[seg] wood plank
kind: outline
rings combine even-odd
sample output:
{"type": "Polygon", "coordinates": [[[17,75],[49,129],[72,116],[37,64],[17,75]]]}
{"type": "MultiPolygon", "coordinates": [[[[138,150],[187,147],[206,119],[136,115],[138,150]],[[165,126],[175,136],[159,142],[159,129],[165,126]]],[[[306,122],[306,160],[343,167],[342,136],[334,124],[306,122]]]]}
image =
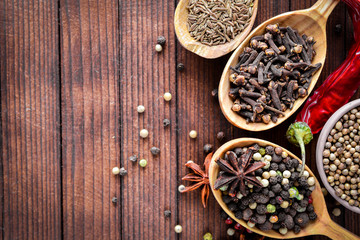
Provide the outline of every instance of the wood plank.
{"type": "Polygon", "coordinates": [[[122,195],[122,239],[176,239],[174,228],[177,218],[177,155],[176,142],[177,134],[176,115],[177,103],[177,99],[175,63],[176,59],[175,40],[173,24],[174,7],[174,1],[163,0],[159,1],[146,0],[142,1],[135,1],[123,0],[120,4],[120,68],[121,80],[120,84],[121,132],[121,163],[128,171],[128,176],[123,178],[121,189],[122,195]],[[155,52],[156,39],[160,35],[166,36],[167,41],[162,53],[155,52]],[[140,159],[144,158],[149,162],[143,170],[137,163],[132,163],[128,158],[134,154],[140,159]],[[160,148],[161,152],[159,156],[153,158],[149,149],[154,146],[160,148]],[[138,134],[142,128],[148,129],[150,135],[145,139],[141,139],[138,134]],[[173,97],[171,102],[165,102],[162,96],[167,91],[171,92],[173,97]],[[146,109],[144,113],[138,114],[135,108],[139,105],[144,105],[146,109]],[[170,119],[171,125],[164,129],[162,122],[164,118],[170,119]],[[164,210],[172,210],[171,218],[164,218],[164,210]]]}
{"type": "Polygon", "coordinates": [[[62,116],[63,190],[63,235],[65,239],[120,239],[120,207],[112,204],[111,199],[116,196],[120,197],[120,179],[111,174],[112,167],[119,165],[119,105],[118,46],[119,42],[118,31],[118,5],[116,1],[92,1],[82,0],[76,1],[60,0],[61,43],[61,65],[62,87],[61,91],[62,103],[62,116]]]}
{"type": "Polygon", "coordinates": [[[1,1],[0,6],[1,17],[0,24],[0,36],[1,120],[1,172],[0,183],[1,187],[0,208],[0,239],[61,239],[61,192],[60,157],[60,113],[59,80],[58,15],[58,6],[57,1],[32,1],[1,1]]]}

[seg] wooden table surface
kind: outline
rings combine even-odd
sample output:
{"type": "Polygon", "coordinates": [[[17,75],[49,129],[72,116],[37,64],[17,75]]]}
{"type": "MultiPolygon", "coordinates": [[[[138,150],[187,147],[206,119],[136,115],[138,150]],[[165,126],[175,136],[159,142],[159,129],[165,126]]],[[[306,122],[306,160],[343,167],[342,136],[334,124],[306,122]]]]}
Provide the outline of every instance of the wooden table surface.
{"type": "MultiPolygon", "coordinates": [[[[214,60],[203,59],[185,50],[176,39],[173,22],[176,0],[122,0],[118,1],[82,0],[21,0],[5,0],[0,2],[0,72],[1,86],[0,239],[202,239],[203,234],[209,231],[218,239],[227,239],[225,223],[219,217],[220,208],[211,195],[207,209],[202,208],[199,192],[180,194],[177,190],[178,185],[183,184],[181,177],[187,173],[184,165],[189,159],[202,164],[204,158],[203,145],[209,143],[220,146],[214,135],[219,131],[225,131],[227,140],[239,137],[259,137],[279,144],[299,155],[299,149],[289,144],[283,136],[293,117],[274,129],[260,133],[243,131],[231,126],[221,113],[217,100],[211,97],[210,91],[217,87],[222,70],[230,55],[214,60]],[[166,36],[167,41],[163,52],[157,53],[154,49],[158,35],[166,36]],[[149,164],[143,169],[128,160],[133,155],[147,159],[149,164]],[[126,177],[112,176],[111,169],[115,166],[124,166],[128,172],[126,177]],[[141,140],[138,133],[143,127],[149,130],[149,137],[141,140]],[[153,157],[149,151],[154,146],[161,148],[161,156],[153,157]],[[165,102],[161,96],[169,90],[173,96],[172,102],[165,102]],[[187,134],[194,128],[198,133],[198,138],[192,141],[187,134]],[[179,236],[173,231],[176,224],[183,225],[183,232],[179,236]],[[145,113],[139,115],[135,109],[140,103],[146,107],[145,113]],[[182,62],[185,66],[184,72],[178,72],[175,66],[182,62]],[[170,119],[171,125],[165,129],[162,122],[165,118],[170,119]],[[172,211],[171,218],[165,218],[163,212],[168,209],[172,211]],[[118,198],[118,204],[111,203],[113,196],[118,198]]],[[[352,40],[351,23],[344,4],[340,3],[332,14],[328,22],[328,57],[318,85],[343,61],[352,40]]],[[[268,18],[287,11],[310,7],[316,0],[293,1],[289,0],[260,0],[256,25],[268,18]]],[[[335,221],[360,235],[360,216],[341,208],[341,217],[334,217],[335,221]]],[[[315,153],[317,136],[307,147],[308,162],[315,171],[315,153]]],[[[335,206],[335,200],[328,196],[327,200],[330,212],[335,206]]],[[[307,239],[325,239],[320,236],[307,239]]]]}

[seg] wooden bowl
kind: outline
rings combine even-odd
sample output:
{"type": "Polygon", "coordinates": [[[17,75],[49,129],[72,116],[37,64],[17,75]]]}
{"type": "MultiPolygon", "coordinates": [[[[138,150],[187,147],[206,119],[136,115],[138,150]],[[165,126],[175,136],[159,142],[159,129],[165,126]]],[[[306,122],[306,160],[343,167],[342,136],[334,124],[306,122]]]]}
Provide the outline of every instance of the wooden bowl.
{"type": "Polygon", "coordinates": [[[327,175],[325,174],[323,162],[323,152],[327,138],[330,132],[335,125],[338,120],[342,118],[342,116],[348,112],[352,109],[360,106],[360,98],[345,105],[335,112],[328,120],[324,126],[319,136],[317,144],[316,153],[316,162],[318,171],[321,179],[324,185],[328,191],[333,197],[336,200],[345,207],[353,212],[360,214],[360,207],[352,206],[346,201],[337,196],[333,187],[331,187],[327,180],[327,175]]]}
{"type": "Polygon", "coordinates": [[[189,0],[181,0],[178,4],[175,13],[174,19],[175,31],[178,39],[182,46],[188,50],[200,56],[208,59],[212,59],[220,57],[234,50],[245,38],[251,30],[255,21],[256,16],[258,7],[258,0],[254,0],[253,11],[249,25],[244,29],[242,33],[238,34],[232,41],[224,44],[213,46],[208,46],[203,44],[191,37],[189,32],[187,28],[187,23],[188,11],[186,7],[188,6],[189,0]]]}
{"type": "Polygon", "coordinates": [[[307,97],[299,98],[294,104],[292,110],[287,110],[284,117],[279,117],[277,123],[271,122],[267,124],[263,123],[246,123],[246,120],[231,110],[234,101],[227,95],[230,89],[229,75],[231,74],[230,66],[235,66],[238,61],[239,56],[245,47],[249,46],[250,39],[254,36],[265,34],[265,27],[269,24],[273,24],[277,23],[281,26],[290,26],[298,30],[301,35],[305,34],[309,36],[313,36],[316,42],[314,48],[316,54],[312,62],[315,63],[321,63],[322,67],[315,73],[308,90],[309,95],[315,86],[323,67],[325,61],[327,45],[326,40],[326,21],[332,10],[337,4],[339,0],[319,0],[314,6],[308,9],[281,14],[264,22],[251,32],[238,48],[233,53],[225,67],[220,81],[218,95],[219,93],[219,102],[223,113],[230,123],[240,128],[251,131],[261,131],[270,129],[280,124],[293,114],[300,107],[307,97]]]}
{"type": "MultiPolygon", "coordinates": [[[[223,157],[226,152],[237,147],[243,147],[252,145],[256,143],[262,146],[266,146],[270,145],[274,147],[281,147],[273,143],[260,139],[250,138],[240,138],[228,142],[221,146],[214,154],[211,161],[209,169],[209,178],[210,186],[215,198],[222,208],[230,217],[243,226],[258,234],[273,238],[284,239],[292,239],[312,235],[324,235],[334,239],[351,240],[360,239],[360,238],[333,222],[328,214],[327,209],[320,185],[311,170],[306,165],[305,168],[316,181],[314,190],[312,194],[314,210],[318,216],[316,220],[311,222],[297,234],[290,230],[286,235],[283,235],[278,232],[273,230],[267,231],[262,231],[255,227],[249,228],[244,220],[237,219],[234,214],[229,209],[222,199],[222,194],[220,190],[215,190],[214,185],[219,172],[219,168],[215,161],[218,157],[223,157]]],[[[301,163],[300,159],[286,149],[282,148],[291,158],[295,158],[301,163]]]]}

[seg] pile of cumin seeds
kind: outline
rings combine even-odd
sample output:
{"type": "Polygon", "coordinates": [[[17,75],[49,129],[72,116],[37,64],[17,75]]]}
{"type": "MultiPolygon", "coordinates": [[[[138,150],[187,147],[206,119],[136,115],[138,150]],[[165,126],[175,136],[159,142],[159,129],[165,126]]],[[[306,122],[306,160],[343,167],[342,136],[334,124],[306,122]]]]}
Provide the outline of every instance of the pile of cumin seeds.
{"type": "Polygon", "coordinates": [[[212,46],[223,44],[231,41],[249,25],[253,11],[254,0],[190,0],[187,8],[189,12],[187,23],[187,27],[191,37],[205,45],[212,46]]]}

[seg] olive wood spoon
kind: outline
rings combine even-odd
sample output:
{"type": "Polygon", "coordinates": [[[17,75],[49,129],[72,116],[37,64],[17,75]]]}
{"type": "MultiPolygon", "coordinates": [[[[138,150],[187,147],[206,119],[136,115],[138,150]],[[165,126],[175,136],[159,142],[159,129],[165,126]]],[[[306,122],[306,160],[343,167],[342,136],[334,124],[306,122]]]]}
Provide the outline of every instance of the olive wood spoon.
{"type": "MultiPolygon", "coordinates": [[[[234,214],[229,209],[222,199],[220,190],[215,190],[214,185],[219,172],[219,168],[215,160],[220,157],[223,157],[226,152],[237,147],[243,147],[258,144],[264,147],[270,145],[274,147],[280,147],[274,143],[259,139],[253,138],[239,138],[228,142],[221,146],[214,154],[211,161],[209,169],[209,178],[210,186],[215,198],[222,208],[230,217],[243,226],[250,229],[252,231],[265,236],[268,237],[280,239],[290,239],[313,235],[323,235],[335,240],[359,240],[359,237],[332,221],[328,213],[324,197],[322,193],[320,184],[310,169],[306,165],[305,168],[309,173],[309,174],[315,178],[315,188],[312,194],[314,210],[318,216],[316,220],[311,222],[297,234],[290,230],[286,235],[283,235],[278,232],[273,230],[267,231],[262,231],[255,227],[249,228],[244,220],[237,219],[234,214]]],[[[281,147],[290,157],[296,159],[301,162],[301,160],[292,153],[281,147]]]]}
{"type": "Polygon", "coordinates": [[[188,12],[187,7],[190,0],[181,0],[176,7],[174,19],[175,31],[178,39],[182,46],[188,50],[200,56],[205,58],[212,59],[220,57],[234,50],[245,38],[251,30],[255,21],[256,16],[258,7],[258,0],[254,0],[252,16],[248,26],[230,42],[223,44],[214,46],[210,46],[203,44],[191,37],[187,27],[187,22],[188,12]]]}
{"type": "Polygon", "coordinates": [[[272,18],[264,22],[252,31],[242,43],[234,52],[228,61],[223,72],[220,82],[218,92],[220,106],[224,115],[233,125],[246,130],[253,131],[261,131],[270,129],[280,124],[293,114],[299,108],[309,95],[315,86],[319,77],[325,61],[327,48],[326,37],[326,24],[328,17],[340,0],[319,0],[309,9],[295,11],[282,14],[272,18]],[[245,119],[230,109],[232,108],[233,101],[228,95],[230,88],[230,84],[229,77],[231,73],[230,66],[235,66],[238,61],[238,57],[242,53],[244,48],[249,45],[249,42],[252,37],[257,35],[261,35],[265,33],[265,27],[269,24],[275,24],[277,23],[281,26],[290,26],[294,29],[298,30],[300,35],[305,34],[314,37],[316,43],[314,47],[316,54],[313,59],[312,63],[321,63],[322,67],[315,73],[308,89],[308,94],[306,97],[296,100],[292,109],[285,111],[285,116],[280,116],[275,124],[271,120],[269,124],[262,123],[249,123],[247,124],[245,119]]]}

